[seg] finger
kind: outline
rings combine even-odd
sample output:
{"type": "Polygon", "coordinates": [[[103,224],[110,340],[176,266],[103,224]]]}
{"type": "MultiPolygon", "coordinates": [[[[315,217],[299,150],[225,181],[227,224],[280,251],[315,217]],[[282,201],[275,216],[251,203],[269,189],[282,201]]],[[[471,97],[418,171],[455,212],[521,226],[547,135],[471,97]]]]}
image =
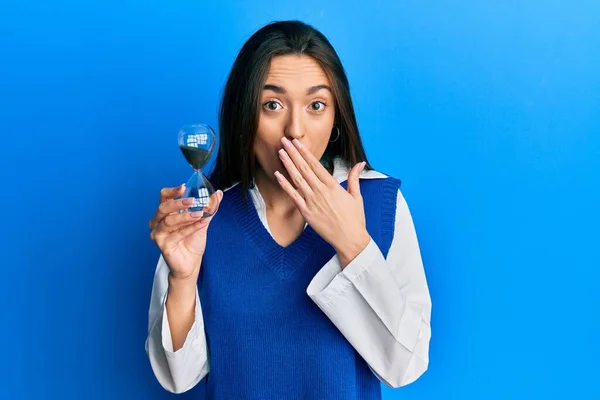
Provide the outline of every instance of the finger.
{"type": "Polygon", "coordinates": [[[212,194],[210,199],[207,205],[205,206],[203,211],[207,214],[211,215],[211,216],[215,214],[219,207],[219,206],[224,194],[221,190],[217,190],[216,192],[212,194]]]}
{"type": "Polygon", "coordinates": [[[197,222],[201,218],[203,214],[201,211],[194,211],[196,212],[172,213],[168,215],[158,224],[157,229],[159,230],[164,229],[171,232],[191,223],[197,222]]]}
{"type": "MultiPolygon", "coordinates": [[[[295,186],[302,194],[306,198],[311,197],[314,193],[311,187],[304,177],[302,173],[300,173],[296,166],[289,156],[289,155],[284,149],[280,149],[279,154],[280,158],[290,177],[290,178],[295,186]]],[[[319,182],[321,185],[323,184],[319,182]]]]}
{"type": "Polygon", "coordinates": [[[219,190],[210,196],[213,200],[209,202],[210,209],[207,205],[202,211],[198,211],[182,213],[174,213],[167,216],[161,225],[165,227],[166,230],[173,231],[180,229],[183,227],[194,223],[201,219],[205,220],[210,219],[214,216],[223,197],[223,192],[219,190]]]}
{"type": "Polygon", "coordinates": [[[160,223],[156,227],[152,232],[151,236],[153,239],[159,239],[156,241],[167,240],[174,235],[178,237],[177,232],[188,228],[193,225],[195,225],[199,222],[206,220],[206,218],[203,219],[203,211],[195,211],[197,212],[175,213],[169,215],[160,223]]]}
{"type": "Polygon", "coordinates": [[[177,187],[173,187],[165,188],[161,189],[160,194],[160,203],[162,203],[168,200],[173,199],[182,194],[185,190],[185,184],[182,184],[177,187]]]}
{"type": "Polygon", "coordinates": [[[275,175],[276,179],[277,177],[278,182],[282,188],[294,202],[302,214],[305,215],[307,209],[306,202],[302,196],[299,193],[280,172],[276,170],[275,175]]]}
{"type": "Polygon", "coordinates": [[[362,162],[355,165],[350,172],[348,178],[348,191],[353,197],[357,198],[361,197],[359,180],[360,174],[364,168],[366,162],[362,162]]]}
{"type": "Polygon", "coordinates": [[[330,173],[321,163],[302,143],[299,139],[294,139],[292,147],[299,153],[313,172],[319,181],[328,186],[335,186],[339,183],[334,179],[330,173]]]}
{"type": "MultiPolygon", "coordinates": [[[[309,151],[305,150],[301,153],[297,147],[293,144],[287,138],[283,137],[282,142],[285,150],[294,164],[296,168],[313,189],[318,190],[323,183],[313,170],[318,167],[312,165],[316,159],[309,151]],[[312,157],[313,162],[306,159],[309,155],[312,157]]],[[[323,167],[317,159],[317,164],[322,168],[325,168],[323,167]]],[[[328,171],[324,170],[326,174],[329,175],[328,171]]]]}
{"type": "Polygon", "coordinates": [[[150,237],[154,240],[163,238],[176,231],[182,229],[199,221],[202,217],[202,213],[200,212],[192,216],[192,213],[171,214],[164,219],[160,223],[156,223],[152,229],[150,237]],[[186,219],[177,221],[173,220],[174,217],[183,217],[186,219]],[[165,224],[166,221],[168,225],[165,224]]]}
{"type": "Polygon", "coordinates": [[[202,218],[203,211],[198,211],[199,215],[195,221],[174,231],[168,235],[166,241],[170,243],[176,243],[181,240],[194,233],[208,226],[214,217],[218,209],[218,205],[223,197],[223,192],[219,190],[212,195],[216,195],[216,200],[218,201],[217,206],[212,212],[213,213],[210,217],[202,218]],[[201,219],[198,222],[197,219],[201,219]]]}
{"type": "Polygon", "coordinates": [[[154,216],[151,221],[151,228],[153,223],[155,228],[165,218],[169,215],[186,209],[193,204],[194,198],[184,198],[182,199],[174,200],[170,199],[165,201],[160,204],[154,216]]]}
{"type": "Polygon", "coordinates": [[[206,228],[209,224],[212,217],[208,218],[205,218],[198,221],[180,229],[168,234],[165,239],[165,247],[169,247],[171,243],[172,244],[177,243],[180,241],[202,229],[206,228]]]}

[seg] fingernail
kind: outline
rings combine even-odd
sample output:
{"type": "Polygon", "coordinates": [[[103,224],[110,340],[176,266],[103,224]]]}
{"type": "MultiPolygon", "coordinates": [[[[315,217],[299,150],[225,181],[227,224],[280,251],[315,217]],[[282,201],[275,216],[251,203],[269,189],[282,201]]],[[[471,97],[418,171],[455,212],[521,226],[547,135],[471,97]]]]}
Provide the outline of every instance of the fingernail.
{"type": "Polygon", "coordinates": [[[203,212],[201,211],[195,211],[191,213],[191,215],[193,218],[197,218],[202,216],[203,214],[203,212]]]}
{"type": "Polygon", "coordinates": [[[280,149],[279,152],[280,157],[285,160],[287,159],[287,155],[284,149],[280,149]]]}
{"type": "Polygon", "coordinates": [[[298,139],[294,139],[293,142],[295,146],[299,149],[303,149],[303,145],[298,139]]]}
{"type": "Polygon", "coordinates": [[[284,136],[282,139],[283,144],[289,146],[291,145],[291,142],[284,136]]]}
{"type": "Polygon", "coordinates": [[[186,198],[181,202],[185,205],[189,205],[193,204],[193,199],[191,198],[186,198]]]}

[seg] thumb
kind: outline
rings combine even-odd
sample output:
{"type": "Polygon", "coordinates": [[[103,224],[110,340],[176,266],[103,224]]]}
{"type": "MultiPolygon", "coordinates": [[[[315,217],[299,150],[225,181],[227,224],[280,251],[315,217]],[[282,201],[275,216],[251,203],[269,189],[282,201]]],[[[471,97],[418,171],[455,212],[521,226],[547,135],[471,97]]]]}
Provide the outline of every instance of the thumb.
{"type": "Polygon", "coordinates": [[[361,197],[359,179],[360,174],[363,170],[366,164],[364,161],[353,167],[349,174],[348,179],[348,191],[353,197],[357,198],[361,197]]]}
{"type": "Polygon", "coordinates": [[[220,204],[223,198],[224,194],[222,190],[218,190],[211,196],[214,196],[214,203],[213,201],[211,205],[210,203],[210,211],[213,215],[207,218],[210,221],[218,211],[220,204]]]}

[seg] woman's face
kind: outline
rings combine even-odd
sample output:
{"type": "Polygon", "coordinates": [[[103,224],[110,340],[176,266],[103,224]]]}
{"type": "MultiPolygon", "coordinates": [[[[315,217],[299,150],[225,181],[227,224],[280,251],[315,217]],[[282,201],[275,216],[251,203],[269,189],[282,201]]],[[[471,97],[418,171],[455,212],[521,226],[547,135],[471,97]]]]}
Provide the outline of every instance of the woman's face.
{"type": "Polygon", "coordinates": [[[254,147],[256,157],[261,167],[268,177],[274,179],[273,174],[277,170],[289,179],[287,172],[277,153],[282,147],[281,140],[284,136],[291,140],[297,138],[306,146],[317,159],[321,158],[325,151],[332,132],[335,116],[335,104],[330,82],[320,64],[309,56],[287,55],[274,57],[271,62],[265,85],[262,92],[258,129],[254,147]]]}

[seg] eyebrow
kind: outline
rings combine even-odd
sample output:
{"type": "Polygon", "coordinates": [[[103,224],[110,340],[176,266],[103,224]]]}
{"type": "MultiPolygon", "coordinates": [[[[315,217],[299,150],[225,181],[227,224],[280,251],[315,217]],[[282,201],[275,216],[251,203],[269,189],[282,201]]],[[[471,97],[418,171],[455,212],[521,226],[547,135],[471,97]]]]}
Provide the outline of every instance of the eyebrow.
{"type": "MultiPolygon", "coordinates": [[[[332,94],[332,89],[327,85],[318,85],[310,87],[307,91],[305,95],[310,95],[315,93],[323,89],[329,90],[332,94]]],[[[270,84],[266,84],[263,89],[265,90],[269,90],[280,94],[286,94],[286,90],[284,88],[274,85],[270,84]]]]}

